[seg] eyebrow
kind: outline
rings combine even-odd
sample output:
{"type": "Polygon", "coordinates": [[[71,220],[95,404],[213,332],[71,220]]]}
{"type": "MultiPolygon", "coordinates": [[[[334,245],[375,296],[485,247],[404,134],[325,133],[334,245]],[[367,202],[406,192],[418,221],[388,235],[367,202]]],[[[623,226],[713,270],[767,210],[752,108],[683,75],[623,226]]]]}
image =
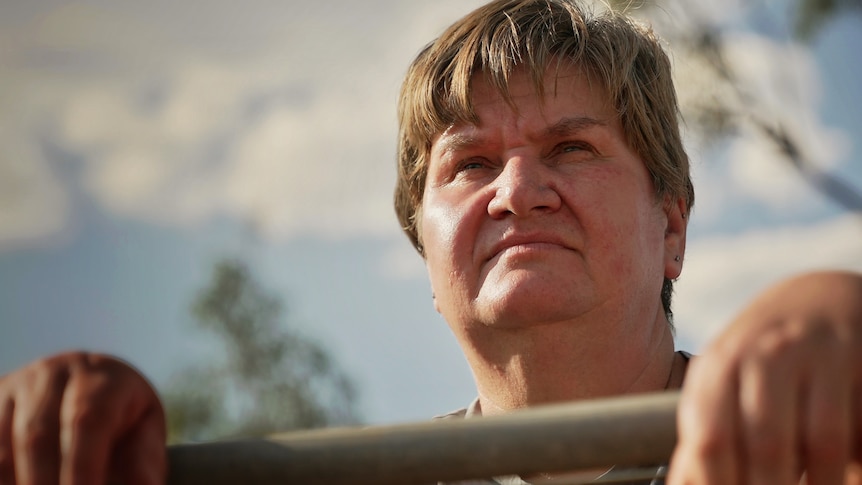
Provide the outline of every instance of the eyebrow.
{"type": "Polygon", "coordinates": [[[449,135],[445,135],[442,139],[440,149],[440,153],[444,155],[463,150],[480,144],[481,140],[480,138],[474,136],[461,133],[454,133],[449,135]]]}
{"type": "MultiPolygon", "coordinates": [[[[566,117],[562,118],[553,124],[540,131],[540,138],[556,138],[568,136],[596,126],[608,126],[606,121],[586,116],[577,116],[575,117],[566,117]]],[[[443,136],[440,145],[440,153],[446,154],[470,148],[475,146],[481,144],[483,138],[458,132],[443,136]]]]}
{"type": "Polygon", "coordinates": [[[596,126],[608,126],[606,121],[586,116],[579,116],[577,117],[566,117],[549,126],[542,131],[542,136],[546,138],[567,136],[596,126]]]}

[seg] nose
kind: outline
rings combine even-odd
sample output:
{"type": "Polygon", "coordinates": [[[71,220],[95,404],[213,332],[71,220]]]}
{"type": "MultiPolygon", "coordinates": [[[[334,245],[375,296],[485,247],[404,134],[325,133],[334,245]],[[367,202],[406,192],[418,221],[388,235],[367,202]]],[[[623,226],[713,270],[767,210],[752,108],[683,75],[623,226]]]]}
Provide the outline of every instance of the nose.
{"type": "Polygon", "coordinates": [[[531,214],[545,212],[553,212],[559,209],[562,202],[556,186],[552,171],[542,163],[522,158],[512,158],[506,162],[502,170],[494,181],[494,195],[488,205],[488,212],[494,218],[501,218],[511,214],[518,216],[527,216],[531,214]]]}

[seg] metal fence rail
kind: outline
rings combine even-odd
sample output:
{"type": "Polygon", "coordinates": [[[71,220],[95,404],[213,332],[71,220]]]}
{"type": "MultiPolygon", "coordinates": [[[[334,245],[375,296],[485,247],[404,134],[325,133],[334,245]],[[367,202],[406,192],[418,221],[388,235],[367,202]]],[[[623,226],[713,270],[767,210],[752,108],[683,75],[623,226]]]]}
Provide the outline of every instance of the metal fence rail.
{"type": "Polygon", "coordinates": [[[667,462],[676,440],[675,413],[679,393],[669,392],[538,407],[501,416],[476,419],[431,421],[415,424],[361,428],[338,428],[288,433],[257,440],[242,440],[171,446],[168,451],[170,466],[168,485],[330,485],[347,484],[356,485],[419,484],[516,474],[525,475],[541,472],[554,472],[612,466],[643,466],[667,462]]]}

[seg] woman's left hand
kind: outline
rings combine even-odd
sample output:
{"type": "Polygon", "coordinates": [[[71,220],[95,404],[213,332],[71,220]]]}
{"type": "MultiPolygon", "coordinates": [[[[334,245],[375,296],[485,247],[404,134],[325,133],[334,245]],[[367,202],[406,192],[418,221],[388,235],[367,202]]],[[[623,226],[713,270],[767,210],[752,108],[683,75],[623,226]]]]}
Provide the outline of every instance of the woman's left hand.
{"type": "Polygon", "coordinates": [[[859,464],[862,457],[862,283],[862,275],[848,272],[819,272],[797,277],[771,288],[752,303],[703,354],[692,361],[681,397],[678,418],[679,441],[672,460],[668,484],[726,485],[731,484],[778,485],[799,483],[803,473],[810,485],[853,483],[860,483],[859,464]]]}

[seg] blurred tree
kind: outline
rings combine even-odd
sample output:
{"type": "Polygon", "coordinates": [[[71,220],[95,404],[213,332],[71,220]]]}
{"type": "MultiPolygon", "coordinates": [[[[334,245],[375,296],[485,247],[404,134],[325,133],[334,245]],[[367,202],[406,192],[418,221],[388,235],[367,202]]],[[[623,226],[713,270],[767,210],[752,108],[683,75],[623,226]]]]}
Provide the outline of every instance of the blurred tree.
{"type": "Polygon", "coordinates": [[[281,301],[261,288],[241,261],[227,260],[216,263],[211,283],[198,295],[192,307],[198,326],[215,334],[224,347],[221,357],[206,365],[186,369],[176,375],[163,394],[168,420],[170,442],[212,439],[229,436],[258,436],[278,431],[325,426],[333,424],[354,424],[358,422],[354,405],[356,394],[355,386],[338,367],[322,346],[283,325],[283,309],[281,301]]]}
{"type": "MultiPolygon", "coordinates": [[[[708,145],[738,134],[744,129],[770,142],[792,169],[800,173],[809,184],[823,195],[847,211],[862,214],[862,192],[838,176],[829,172],[821,161],[814,158],[801,147],[807,146],[804,134],[787,128],[793,123],[786,116],[760,102],[765,94],[740,79],[738,69],[730,55],[724,27],[708,19],[696,4],[682,0],[608,0],[613,8],[639,14],[661,27],[662,36],[673,46],[674,57],[684,57],[689,65],[696,66],[697,75],[676,83],[678,88],[684,85],[697,95],[681,100],[681,108],[686,124],[701,141],[708,145]],[[674,10],[673,20],[669,21],[667,12],[674,10]]],[[[829,19],[844,12],[862,12],[862,0],[799,0],[792,7],[796,8],[796,34],[802,41],[810,41],[829,19]]],[[[777,58],[772,62],[780,63],[785,61],[777,58]]]]}
{"type": "Polygon", "coordinates": [[[828,19],[843,12],[850,11],[862,12],[862,0],[799,0],[798,11],[796,17],[797,21],[796,30],[797,34],[804,40],[811,40],[819,31],[828,19]]]}

